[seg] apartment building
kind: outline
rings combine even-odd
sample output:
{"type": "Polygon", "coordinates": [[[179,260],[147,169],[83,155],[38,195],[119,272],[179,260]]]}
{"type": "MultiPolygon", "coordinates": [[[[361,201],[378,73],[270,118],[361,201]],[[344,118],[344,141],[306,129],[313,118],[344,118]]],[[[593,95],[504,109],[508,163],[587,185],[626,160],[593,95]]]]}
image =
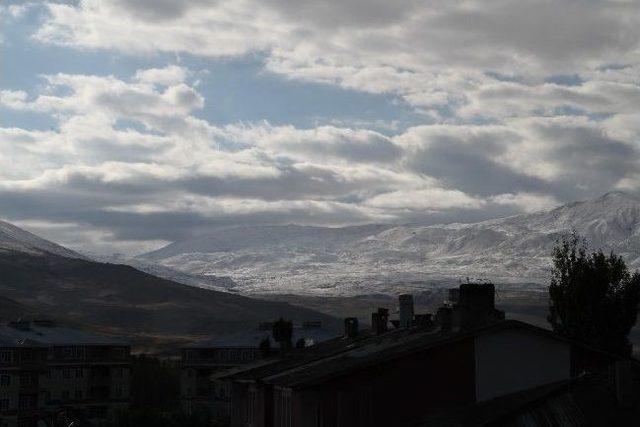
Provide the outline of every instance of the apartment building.
{"type": "MultiPolygon", "coordinates": [[[[263,322],[254,330],[221,336],[200,341],[181,349],[182,364],[181,379],[181,399],[183,408],[189,413],[200,408],[205,408],[217,419],[228,419],[231,400],[231,390],[227,384],[218,382],[212,380],[212,375],[233,368],[256,361],[263,356],[260,345],[267,337],[275,350],[278,345],[273,337],[272,322],[263,322]]],[[[307,321],[293,326],[292,335],[292,342],[308,347],[336,336],[334,331],[323,328],[322,323],[318,321],[307,321]]]]}
{"type": "Polygon", "coordinates": [[[45,370],[48,347],[26,340],[12,340],[0,335],[0,427],[20,426],[31,427],[41,411],[41,406],[39,400],[39,388],[41,375],[45,370]]]}
{"type": "MultiPolygon", "coordinates": [[[[400,296],[400,317],[393,330],[388,328],[388,309],[381,308],[372,314],[372,330],[359,332],[350,318],[346,319],[343,337],[216,375],[216,380],[228,383],[232,393],[230,424],[234,426],[276,426],[280,427],[311,426],[468,425],[462,423],[442,422],[441,418],[483,409],[493,417],[488,405],[499,399],[517,403],[522,393],[528,398],[535,395],[533,391],[552,385],[567,384],[584,375],[603,375],[626,360],[561,337],[551,331],[514,320],[504,320],[504,314],[493,306],[494,287],[490,284],[464,284],[458,290],[458,300],[440,308],[434,320],[423,314],[413,314],[412,298],[400,296]]],[[[616,387],[623,382],[615,380],[616,387]]]]}
{"type": "Polygon", "coordinates": [[[50,321],[19,321],[0,325],[0,362],[2,366],[0,377],[0,423],[5,423],[6,427],[31,427],[39,419],[46,419],[61,408],[66,408],[74,411],[91,421],[104,420],[129,407],[130,365],[130,348],[125,342],[118,339],[60,326],[50,321]]]}

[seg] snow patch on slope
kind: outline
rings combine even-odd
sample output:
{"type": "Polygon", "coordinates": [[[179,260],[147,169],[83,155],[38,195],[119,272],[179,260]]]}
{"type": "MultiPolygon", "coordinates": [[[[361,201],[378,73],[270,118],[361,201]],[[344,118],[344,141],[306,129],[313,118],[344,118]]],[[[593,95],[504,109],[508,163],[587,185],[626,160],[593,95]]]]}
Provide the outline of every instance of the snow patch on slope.
{"type": "Polygon", "coordinates": [[[81,255],[71,250],[39,237],[20,228],[6,222],[0,220],[0,252],[22,252],[35,255],[40,255],[51,254],[71,258],[83,258],[81,255]]]}
{"type": "Polygon", "coordinates": [[[625,257],[632,267],[640,266],[640,201],[636,196],[614,191],[594,200],[572,203],[550,210],[469,224],[452,224],[427,226],[409,225],[396,226],[382,225],[336,228],[289,226],[268,226],[226,228],[206,236],[174,243],[157,251],[141,256],[145,260],[190,273],[230,276],[238,285],[237,290],[248,293],[351,294],[405,290],[427,286],[435,280],[468,276],[506,282],[531,282],[543,284],[547,281],[551,250],[556,240],[574,229],[587,238],[593,247],[616,251],[625,257]]]}

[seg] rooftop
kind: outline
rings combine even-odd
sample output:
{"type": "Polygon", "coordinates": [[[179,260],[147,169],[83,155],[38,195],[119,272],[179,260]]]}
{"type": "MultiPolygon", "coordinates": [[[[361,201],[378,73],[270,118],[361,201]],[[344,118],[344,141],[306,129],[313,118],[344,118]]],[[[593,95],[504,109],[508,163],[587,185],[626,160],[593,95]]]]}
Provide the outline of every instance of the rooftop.
{"type": "MultiPolygon", "coordinates": [[[[232,334],[219,336],[194,343],[185,348],[224,348],[251,347],[255,348],[259,347],[261,341],[268,337],[271,339],[272,346],[277,345],[272,335],[271,330],[254,330],[232,334]]],[[[304,338],[309,339],[311,344],[316,344],[334,338],[339,334],[332,330],[325,329],[320,327],[315,328],[293,327],[292,343],[295,345],[298,340],[304,338]]]]}
{"type": "Polygon", "coordinates": [[[106,336],[85,331],[58,326],[54,323],[49,321],[19,321],[0,324],[0,344],[7,347],[77,345],[127,345],[124,340],[114,337],[106,336]]]}
{"type": "Polygon", "coordinates": [[[262,381],[270,384],[296,388],[303,388],[358,369],[429,348],[447,344],[455,341],[490,333],[506,329],[521,329],[552,339],[583,346],[583,345],[563,338],[552,332],[517,320],[505,320],[499,322],[470,330],[455,330],[450,333],[442,334],[439,328],[426,329],[397,329],[378,335],[364,334],[354,339],[339,338],[310,348],[294,352],[290,355],[269,361],[265,361],[223,374],[218,377],[242,381],[262,381]]]}

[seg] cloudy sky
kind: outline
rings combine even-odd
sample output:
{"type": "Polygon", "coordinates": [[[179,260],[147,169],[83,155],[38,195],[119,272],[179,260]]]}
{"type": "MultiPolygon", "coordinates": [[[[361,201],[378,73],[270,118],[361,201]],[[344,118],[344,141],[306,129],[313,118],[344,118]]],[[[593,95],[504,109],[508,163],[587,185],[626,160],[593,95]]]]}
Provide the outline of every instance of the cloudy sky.
{"type": "Polygon", "coordinates": [[[289,224],[339,225],[367,223],[469,221],[545,208],[568,201],[593,197],[614,189],[636,191],[640,183],[640,2],[633,0],[395,0],[88,0],[80,1],[3,1],[0,8],[0,217],[76,249],[133,254],[228,224],[289,224]]]}

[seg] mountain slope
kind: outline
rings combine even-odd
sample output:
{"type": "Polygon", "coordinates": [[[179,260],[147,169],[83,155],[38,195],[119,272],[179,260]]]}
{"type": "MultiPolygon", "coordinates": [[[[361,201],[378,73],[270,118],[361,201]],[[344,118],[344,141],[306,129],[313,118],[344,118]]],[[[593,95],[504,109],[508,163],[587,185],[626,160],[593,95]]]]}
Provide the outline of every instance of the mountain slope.
{"type": "Polygon", "coordinates": [[[425,226],[374,226],[331,228],[287,226],[227,228],[208,236],[176,243],[141,257],[172,268],[201,273],[209,271],[231,276],[245,292],[281,292],[327,294],[396,291],[401,287],[409,289],[425,287],[425,283],[437,279],[470,276],[502,281],[530,281],[542,283],[546,281],[552,246],[558,238],[574,229],[586,237],[593,247],[613,250],[625,256],[632,266],[640,265],[640,200],[635,196],[619,192],[612,192],[596,199],[568,204],[551,210],[474,223],[425,226]]]}
{"type": "Polygon", "coordinates": [[[255,328],[258,323],[282,317],[296,321],[319,320],[330,328],[339,328],[339,322],[334,318],[303,308],[280,302],[273,302],[184,285],[143,272],[127,265],[96,262],[81,257],[76,253],[6,223],[0,223],[0,317],[7,319],[19,317],[47,317],[70,324],[104,332],[129,336],[134,344],[146,346],[171,345],[213,334],[223,334],[255,328]]]}
{"type": "Polygon", "coordinates": [[[243,330],[254,327],[260,322],[272,320],[280,316],[298,321],[309,320],[320,320],[329,325],[337,326],[337,320],[310,310],[283,303],[264,301],[231,294],[187,286],[156,277],[124,265],[109,264],[55,256],[37,256],[16,252],[0,254],[0,294],[26,306],[36,308],[41,315],[58,318],[82,324],[92,329],[132,336],[135,343],[173,343],[199,336],[243,330]]]}
{"type": "Polygon", "coordinates": [[[38,255],[48,254],[52,254],[65,257],[76,258],[82,258],[81,255],[71,250],[39,237],[35,235],[4,221],[0,221],[0,252],[21,252],[38,255]]]}

